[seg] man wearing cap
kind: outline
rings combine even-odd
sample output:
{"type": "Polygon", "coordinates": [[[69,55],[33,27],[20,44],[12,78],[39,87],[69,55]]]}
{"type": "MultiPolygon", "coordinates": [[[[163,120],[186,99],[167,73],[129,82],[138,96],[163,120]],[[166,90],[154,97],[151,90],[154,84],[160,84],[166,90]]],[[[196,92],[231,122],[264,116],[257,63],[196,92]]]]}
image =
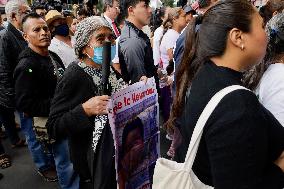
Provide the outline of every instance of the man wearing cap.
{"type": "Polygon", "coordinates": [[[186,15],[186,23],[188,24],[193,18],[193,17],[196,13],[196,11],[189,5],[185,5],[187,6],[184,6],[183,10],[185,11],[186,15]]]}
{"type": "Polygon", "coordinates": [[[65,17],[60,14],[57,10],[50,10],[47,14],[45,18],[53,37],[51,41],[51,43],[49,47],[49,50],[55,53],[60,57],[64,64],[65,68],[67,68],[69,64],[77,60],[73,46],[71,42],[71,37],[69,34],[69,26],[67,25],[67,21],[65,17]]]}

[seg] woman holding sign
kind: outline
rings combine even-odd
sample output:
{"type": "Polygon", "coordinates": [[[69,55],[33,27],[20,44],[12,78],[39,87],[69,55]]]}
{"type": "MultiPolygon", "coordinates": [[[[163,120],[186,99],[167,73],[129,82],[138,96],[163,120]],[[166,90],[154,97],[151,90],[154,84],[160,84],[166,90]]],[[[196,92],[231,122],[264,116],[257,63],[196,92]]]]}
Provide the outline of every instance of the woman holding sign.
{"type": "MultiPolygon", "coordinates": [[[[48,123],[49,134],[55,139],[60,136],[65,136],[69,138],[71,157],[73,160],[74,170],[80,175],[80,189],[85,188],[94,188],[103,189],[116,188],[116,180],[113,137],[107,119],[107,105],[109,101],[109,96],[103,95],[102,79],[103,45],[106,41],[115,44],[115,38],[110,27],[104,23],[102,19],[94,16],[85,19],[78,24],[75,36],[75,52],[80,61],[71,64],[66,71],[63,77],[59,83],[52,104],[50,117],[48,123]]],[[[111,93],[121,88],[123,84],[122,80],[118,80],[111,68],[109,79],[111,93]]],[[[115,45],[111,46],[111,60],[115,53],[115,45]]]]}

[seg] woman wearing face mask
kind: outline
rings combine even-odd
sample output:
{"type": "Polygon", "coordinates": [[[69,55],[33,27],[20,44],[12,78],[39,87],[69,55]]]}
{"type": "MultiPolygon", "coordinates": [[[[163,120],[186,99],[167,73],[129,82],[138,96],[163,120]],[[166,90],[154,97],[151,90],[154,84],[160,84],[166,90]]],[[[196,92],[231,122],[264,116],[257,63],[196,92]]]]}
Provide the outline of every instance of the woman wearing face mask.
{"type": "Polygon", "coordinates": [[[65,68],[67,68],[69,64],[76,60],[77,60],[73,46],[71,41],[71,37],[69,34],[69,26],[67,25],[67,21],[65,17],[60,14],[57,10],[50,10],[45,17],[49,28],[52,34],[53,39],[52,37],[51,43],[49,47],[49,50],[55,53],[60,57],[64,64],[65,68]]]}
{"type": "MultiPolygon", "coordinates": [[[[109,96],[103,95],[102,86],[102,54],[103,50],[102,46],[105,41],[109,41],[113,44],[111,48],[111,59],[113,59],[115,52],[115,38],[110,27],[104,23],[101,17],[94,16],[85,19],[78,24],[75,36],[75,51],[77,56],[80,61],[71,64],[67,69],[63,77],[58,84],[51,107],[51,113],[47,125],[50,136],[54,138],[65,136],[69,137],[69,144],[74,167],[75,171],[80,175],[80,188],[94,188],[103,189],[116,188],[116,180],[114,154],[114,145],[111,130],[107,122],[99,137],[99,141],[94,135],[94,127],[98,118],[107,114],[107,105],[109,100],[109,96]],[[97,142],[96,148],[94,144],[97,142]]],[[[118,80],[115,74],[111,69],[109,80],[112,92],[120,89],[124,84],[122,80],[118,80]]]]}

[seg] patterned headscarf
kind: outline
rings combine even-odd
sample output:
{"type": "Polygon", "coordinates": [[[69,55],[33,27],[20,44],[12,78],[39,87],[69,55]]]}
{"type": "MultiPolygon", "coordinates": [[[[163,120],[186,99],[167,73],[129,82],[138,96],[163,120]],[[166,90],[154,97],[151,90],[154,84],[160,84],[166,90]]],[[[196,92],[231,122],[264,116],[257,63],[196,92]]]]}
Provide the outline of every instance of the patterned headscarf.
{"type": "Polygon", "coordinates": [[[94,32],[103,27],[109,28],[111,31],[112,29],[101,17],[97,16],[93,16],[91,17],[86,18],[80,22],[77,26],[77,30],[75,33],[75,45],[74,43],[75,54],[79,57],[82,50],[89,42],[94,32]]]}
{"type": "Polygon", "coordinates": [[[270,38],[270,39],[275,37],[279,39],[278,40],[284,41],[284,13],[278,13],[267,23],[266,30],[267,33],[270,38]]]}

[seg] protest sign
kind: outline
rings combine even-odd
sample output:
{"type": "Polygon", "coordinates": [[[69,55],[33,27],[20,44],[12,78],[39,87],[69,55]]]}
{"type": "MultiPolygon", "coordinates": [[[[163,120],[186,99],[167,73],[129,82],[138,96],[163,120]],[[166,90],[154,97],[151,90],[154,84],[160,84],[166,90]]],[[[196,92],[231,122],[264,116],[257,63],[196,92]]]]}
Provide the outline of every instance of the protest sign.
{"type": "Polygon", "coordinates": [[[119,92],[112,95],[110,106],[109,120],[113,135],[116,151],[115,153],[116,157],[116,166],[118,185],[119,189],[144,189],[151,188],[151,184],[150,181],[152,176],[155,163],[160,154],[159,149],[160,144],[159,131],[159,115],[158,96],[156,88],[156,84],[154,78],[148,79],[147,84],[143,82],[139,82],[127,87],[119,92]]]}

